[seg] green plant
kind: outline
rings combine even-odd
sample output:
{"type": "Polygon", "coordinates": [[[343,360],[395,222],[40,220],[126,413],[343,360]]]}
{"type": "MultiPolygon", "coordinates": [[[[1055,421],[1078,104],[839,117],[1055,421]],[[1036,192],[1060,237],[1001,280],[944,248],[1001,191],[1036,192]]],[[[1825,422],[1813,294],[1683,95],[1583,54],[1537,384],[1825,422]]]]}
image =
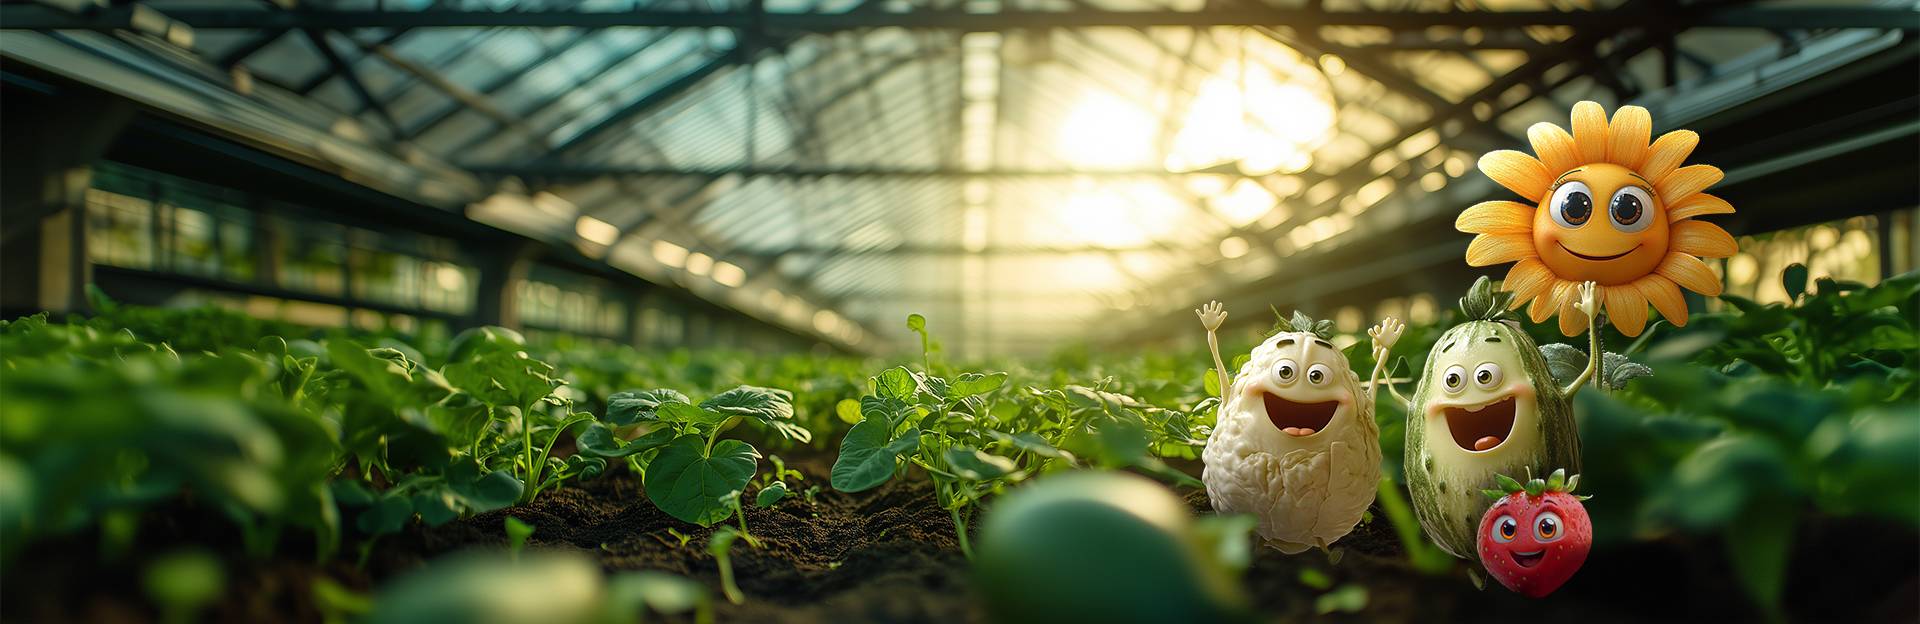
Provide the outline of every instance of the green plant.
{"type": "Polygon", "coordinates": [[[710,526],[737,511],[737,499],[746,489],[757,469],[760,452],[745,441],[719,437],[741,422],[751,422],[788,439],[804,442],[812,439],[810,430],[793,422],[792,393],[782,390],[752,386],[742,386],[715,395],[695,405],[684,394],[667,389],[623,392],[609,396],[606,413],[598,422],[589,423],[581,438],[581,452],[602,457],[634,457],[651,503],[682,521],[710,526]],[[639,425],[653,430],[630,442],[621,443],[615,429],[639,425]]]}

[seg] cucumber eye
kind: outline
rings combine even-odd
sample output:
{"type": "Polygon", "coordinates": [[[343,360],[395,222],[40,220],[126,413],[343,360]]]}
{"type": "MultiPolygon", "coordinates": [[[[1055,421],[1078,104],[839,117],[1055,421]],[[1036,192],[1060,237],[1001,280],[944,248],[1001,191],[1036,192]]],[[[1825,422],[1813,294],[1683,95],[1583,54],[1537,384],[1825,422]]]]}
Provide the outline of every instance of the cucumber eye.
{"type": "Polygon", "coordinates": [[[1535,538],[1542,543],[1556,541],[1562,537],[1563,531],[1562,520],[1555,511],[1542,511],[1535,521],[1535,538]]]}
{"type": "Polygon", "coordinates": [[[1274,374],[1277,381],[1282,385],[1289,385],[1295,381],[1299,375],[1299,368],[1296,362],[1290,359],[1282,359],[1275,367],[1274,374]]]}
{"type": "Polygon", "coordinates": [[[1466,382],[1466,370],[1463,366],[1457,365],[1453,365],[1446,369],[1443,375],[1442,380],[1445,390],[1451,394],[1456,394],[1464,389],[1466,382]]]}
{"type": "Polygon", "coordinates": [[[1308,368],[1307,376],[1308,382],[1315,386],[1324,385],[1331,374],[1330,368],[1323,364],[1314,364],[1308,368]]]}
{"type": "Polygon", "coordinates": [[[1508,543],[1516,539],[1519,529],[1519,523],[1510,515],[1501,515],[1494,523],[1492,537],[1499,543],[1508,543]]]}
{"type": "Polygon", "coordinates": [[[1501,368],[1495,363],[1487,362],[1477,367],[1474,374],[1474,381],[1481,389],[1492,389],[1500,383],[1502,376],[1501,368]]]}

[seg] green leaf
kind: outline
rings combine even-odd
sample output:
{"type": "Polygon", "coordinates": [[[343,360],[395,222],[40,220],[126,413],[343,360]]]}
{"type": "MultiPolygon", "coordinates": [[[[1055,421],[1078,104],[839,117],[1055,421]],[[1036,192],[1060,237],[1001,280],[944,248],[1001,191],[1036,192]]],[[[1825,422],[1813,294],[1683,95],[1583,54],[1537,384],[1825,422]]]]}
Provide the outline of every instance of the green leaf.
{"type": "Polygon", "coordinates": [[[1325,615],[1337,612],[1346,613],[1353,613],[1364,610],[1369,601],[1369,595],[1367,590],[1364,586],[1357,584],[1347,584],[1318,597],[1315,602],[1315,609],[1317,613],[1325,615]]]}
{"type": "Polygon", "coordinates": [[[680,392],[670,389],[654,389],[619,392],[608,395],[605,421],[617,426],[631,425],[637,422],[656,420],[655,412],[664,404],[671,403],[692,404],[691,400],[680,392]]]}
{"type": "Polygon", "coordinates": [[[924,332],[926,325],[926,320],[924,316],[916,313],[917,314],[910,314],[907,319],[907,327],[916,332],[924,332]]]}
{"type": "Polygon", "coordinates": [[[1653,376],[1653,370],[1645,365],[1631,360],[1626,356],[1612,352],[1603,352],[1602,357],[1603,361],[1604,379],[1600,380],[1608,390],[1623,390],[1632,379],[1653,376]]]}
{"type": "Polygon", "coordinates": [[[755,499],[755,504],[760,507],[767,508],[773,507],[776,503],[790,495],[790,491],[784,482],[775,481],[759,491],[755,499]]]}
{"type": "Polygon", "coordinates": [[[517,555],[524,547],[527,540],[535,531],[535,527],[513,516],[507,516],[504,521],[504,529],[508,538],[509,552],[517,555]]]}
{"type": "Polygon", "coordinates": [[[621,572],[610,579],[608,593],[611,607],[607,613],[628,614],[639,614],[642,607],[666,615],[680,614],[697,609],[705,609],[711,600],[704,586],[692,580],[666,573],[653,571],[621,572]]]}
{"type": "Polygon", "coordinates": [[[918,382],[910,371],[903,367],[895,367],[886,370],[873,379],[875,391],[880,397],[909,402],[913,401],[917,392],[918,382]]]}
{"type": "Polygon", "coordinates": [[[1796,509],[1783,506],[1778,508],[1752,510],[1741,519],[1728,525],[1724,537],[1732,567],[1741,584],[1758,605],[1772,613],[1778,614],[1781,604],[1781,595],[1796,523],[1800,515],[1796,509]]]}
{"type": "Polygon", "coordinates": [[[1311,567],[1305,567],[1300,570],[1299,575],[1300,582],[1310,588],[1323,591],[1332,587],[1333,579],[1320,569],[1311,567]]]}
{"type": "Polygon", "coordinates": [[[1554,382],[1559,385],[1564,385],[1579,377],[1589,364],[1588,354],[1583,350],[1573,346],[1561,343],[1547,343],[1539,346],[1539,351],[1546,361],[1554,382]]]}
{"type": "Polygon", "coordinates": [[[630,442],[622,443],[609,425],[599,422],[590,422],[577,439],[577,444],[581,453],[604,458],[615,458],[628,456],[663,446],[670,442],[675,436],[675,432],[670,428],[663,427],[630,442]]]}
{"type": "Polygon", "coordinates": [[[965,446],[955,446],[947,449],[943,455],[944,459],[957,475],[969,480],[982,481],[1002,477],[1014,471],[1016,467],[1013,461],[1004,457],[990,454],[965,446]]]}
{"type": "Polygon", "coordinates": [[[842,399],[836,405],[835,410],[836,414],[841,421],[850,424],[856,424],[861,421],[862,417],[861,404],[858,400],[850,399],[842,399]]]}
{"type": "Polygon", "coordinates": [[[371,507],[361,512],[356,519],[356,526],[362,531],[371,535],[383,535],[398,532],[412,516],[414,512],[412,503],[406,496],[388,495],[381,498],[371,507]]]}
{"type": "Polygon", "coordinates": [[[742,492],[757,470],[758,450],[739,440],[723,440],[714,445],[709,454],[702,436],[682,435],[668,444],[647,468],[643,483],[649,499],[660,509],[683,521],[708,526],[725,519],[731,512],[726,499],[742,492]]]}
{"type": "Polygon", "coordinates": [[[453,491],[464,499],[471,513],[482,513],[506,507],[517,502],[524,489],[523,483],[509,470],[499,470],[476,477],[464,482],[452,482],[453,491]]]}
{"type": "Polygon", "coordinates": [[[415,494],[412,500],[412,506],[414,510],[428,526],[439,526],[459,516],[460,501],[454,493],[444,488],[436,488],[415,494]]]}
{"type": "Polygon", "coordinates": [[[1809,275],[1808,267],[1800,263],[1794,263],[1789,265],[1783,270],[1781,279],[1783,287],[1790,301],[1797,300],[1805,293],[1809,275]]]}
{"type": "Polygon", "coordinates": [[[830,483],[835,489],[845,492],[860,492],[879,485],[892,478],[899,454],[918,448],[920,435],[919,429],[911,427],[897,439],[891,437],[891,426],[886,419],[869,418],[853,426],[842,441],[839,454],[830,472],[830,483]]]}
{"type": "Polygon", "coordinates": [[[766,423],[779,419],[791,419],[794,413],[791,401],[791,393],[781,390],[751,386],[741,386],[712,397],[700,403],[700,408],[713,412],[750,418],[766,423]]]}
{"type": "Polygon", "coordinates": [[[551,377],[552,367],[544,362],[530,359],[518,354],[483,358],[451,364],[443,368],[442,373],[448,382],[480,400],[496,407],[509,407],[526,408],[550,396],[562,382],[551,377]]]}
{"type": "Polygon", "coordinates": [[[969,373],[961,374],[949,387],[947,395],[948,399],[960,399],[968,397],[987,394],[1003,386],[1009,375],[1004,372],[996,372],[991,374],[969,373]]]}
{"type": "Polygon", "coordinates": [[[660,405],[655,413],[660,422],[677,423],[717,424],[726,421],[730,416],[722,413],[707,411],[688,403],[673,402],[660,405]]]}
{"type": "Polygon", "coordinates": [[[1212,369],[1208,369],[1202,372],[1203,378],[1203,386],[1208,397],[1217,397],[1221,396],[1220,378],[1216,371],[1212,369]]]}
{"type": "Polygon", "coordinates": [[[1039,456],[1056,459],[1072,459],[1071,455],[1054,447],[1044,437],[1032,432],[1021,432],[1013,434],[1009,434],[997,431],[990,431],[990,435],[998,440],[1009,443],[1017,449],[1033,453],[1039,456]]]}

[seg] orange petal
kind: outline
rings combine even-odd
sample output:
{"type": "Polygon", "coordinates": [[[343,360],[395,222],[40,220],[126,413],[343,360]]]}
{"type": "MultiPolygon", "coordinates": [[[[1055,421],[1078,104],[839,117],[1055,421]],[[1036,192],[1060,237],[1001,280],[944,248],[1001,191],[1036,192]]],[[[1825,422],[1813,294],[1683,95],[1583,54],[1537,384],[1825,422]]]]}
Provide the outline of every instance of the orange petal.
{"type": "Polygon", "coordinates": [[[1685,219],[1714,214],[1730,214],[1736,211],[1727,201],[1718,197],[1703,193],[1698,193],[1675,204],[1669,206],[1668,217],[1670,222],[1676,222],[1685,219]]]}
{"type": "Polygon", "coordinates": [[[1733,237],[1717,225],[1700,221],[1684,221],[1672,225],[1672,240],[1671,247],[1674,251],[1710,258],[1726,258],[1737,252],[1737,243],[1733,237]]]}
{"type": "Polygon", "coordinates": [[[1471,242],[1466,253],[1466,260],[1470,266],[1481,267],[1537,257],[1537,253],[1534,247],[1530,236],[1513,234],[1480,234],[1471,242]]]}
{"type": "Polygon", "coordinates": [[[1549,287],[1556,278],[1540,259],[1534,258],[1527,258],[1519,261],[1511,268],[1502,284],[1502,289],[1515,294],[1510,307],[1517,308],[1548,293],[1549,287]]]}
{"type": "Polygon", "coordinates": [[[1688,130],[1676,130],[1663,135],[1653,142],[1648,151],[1646,159],[1639,171],[1648,181],[1658,184],[1670,173],[1679,167],[1698,144],[1699,138],[1697,134],[1688,130]]]}
{"type": "Polygon", "coordinates": [[[1599,286],[1604,299],[1606,312],[1613,325],[1628,337],[1639,335],[1644,329],[1647,319],[1647,301],[1633,285],[1599,286]]]}
{"type": "Polygon", "coordinates": [[[1488,177],[1532,202],[1539,202],[1554,178],[1539,161],[1521,152],[1510,150],[1500,150],[1484,154],[1479,160],[1479,167],[1488,177]]]}
{"type": "Polygon", "coordinates": [[[1562,289],[1561,287],[1572,283],[1556,278],[1550,283],[1550,291],[1533,299],[1528,305],[1527,313],[1530,319],[1536,323],[1543,322],[1560,307],[1559,294],[1562,289]]]}
{"type": "Polygon", "coordinates": [[[1529,127],[1527,134],[1533,148],[1539,159],[1550,173],[1558,175],[1582,165],[1573,137],[1565,130],[1549,122],[1539,122],[1529,127]]]}
{"type": "Polygon", "coordinates": [[[1607,161],[1632,169],[1637,168],[1645,158],[1651,136],[1651,118],[1647,109],[1637,106],[1624,106],[1615,111],[1609,129],[1610,139],[1607,157],[1607,161]]]}
{"type": "Polygon", "coordinates": [[[1688,308],[1678,287],[1672,280],[1657,274],[1652,274],[1635,281],[1631,285],[1671,323],[1676,326],[1685,326],[1688,318],[1688,308]]]}
{"type": "Polygon", "coordinates": [[[1484,234],[1531,234],[1535,208],[1521,203],[1509,201],[1489,201],[1477,204],[1462,212],[1456,220],[1456,229],[1462,232],[1484,234]]]}
{"type": "Polygon", "coordinates": [[[1661,201],[1666,205],[1675,205],[1683,200],[1699,193],[1722,179],[1724,175],[1719,168],[1709,165],[1692,165],[1677,169],[1668,176],[1655,182],[1661,201]]]}
{"type": "Polygon", "coordinates": [[[1582,163],[1597,163],[1606,161],[1609,142],[1609,131],[1606,113],[1599,103],[1589,101],[1581,101],[1572,108],[1572,135],[1582,163]]]}
{"type": "Polygon", "coordinates": [[[1559,312],[1559,326],[1564,336],[1570,337],[1579,335],[1587,326],[1587,319],[1585,315],[1574,308],[1573,303],[1569,302],[1562,306],[1559,312]]]}
{"type": "Polygon", "coordinates": [[[1718,296],[1722,290],[1722,284],[1703,261],[1692,256],[1678,253],[1670,253],[1656,269],[1656,273],[1672,280],[1677,284],[1689,290],[1708,296],[1718,296]]]}

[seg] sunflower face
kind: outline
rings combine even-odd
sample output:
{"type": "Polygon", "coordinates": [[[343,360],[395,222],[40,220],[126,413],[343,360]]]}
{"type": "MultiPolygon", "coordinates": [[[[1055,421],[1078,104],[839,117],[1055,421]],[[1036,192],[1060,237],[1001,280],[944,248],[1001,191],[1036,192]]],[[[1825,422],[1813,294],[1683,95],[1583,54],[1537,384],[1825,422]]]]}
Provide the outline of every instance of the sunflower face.
{"type": "Polygon", "coordinates": [[[1525,306],[1535,323],[1557,315],[1562,332],[1570,337],[1586,329],[1584,316],[1573,310],[1580,282],[1595,281],[1607,316],[1624,335],[1637,336],[1646,326],[1649,304],[1676,326],[1685,326],[1688,313],[1680,287],[1713,297],[1722,292],[1720,280],[1700,258],[1727,258],[1738,250],[1734,239],[1719,227],[1696,218],[1735,211],[1725,200],[1702,192],[1724,177],[1720,169],[1707,165],[1681,166],[1698,142],[1696,133],[1678,129],[1650,142],[1652,123],[1646,108],[1622,106],[1610,120],[1597,102],[1581,102],[1572,109],[1572,133],[1551,123],[1537,123],[1527,132],[1537,157],[1508,149],[1489,153],[1479,161],[1481,171],[1527,201],[1486,201],[1463,212],[1455,223],[1460,231],[1477,234],[1465,256],[1472,267],[1513,263],[1501,288],[1514,293],[1513,306],[1525,306]]]}
{"type": "Polygon", "coordinates": [[[1668,252],[1669,228],[1664,210],[1655,195],[1653,184],[1627,168],[1605,162],[1576,168],[1560,175],[1534,214],[1533,242],[1539,258],[1551,272],[1573,281],[1593,281],[1603,285],[1624,285],[1655,271],[1668,252]]]}

